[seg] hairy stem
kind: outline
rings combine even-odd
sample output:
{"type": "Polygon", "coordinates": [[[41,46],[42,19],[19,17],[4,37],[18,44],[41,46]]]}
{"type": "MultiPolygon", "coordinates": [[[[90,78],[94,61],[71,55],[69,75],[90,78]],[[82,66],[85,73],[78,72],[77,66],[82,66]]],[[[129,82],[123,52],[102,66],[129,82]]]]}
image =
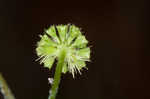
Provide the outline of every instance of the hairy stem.
{"type": "Polygon", "coordinates": [[[3,95],[4,99],[15,99],[15,98],[7,84],[1,73],[0,74],[0,91],[3,95]]]}
{"type": "Polygon", "coordinates": [[[66,52],[65,48],[64,50],[63,48],[58,58],[58,62],[56,67],[55,76],[54,74],[54,79],[51,90],[50,89],[50,94],[48,99],[55,99],[58,89],[61,78],[62,68],[64,64],[65,60],[66,52]]]}

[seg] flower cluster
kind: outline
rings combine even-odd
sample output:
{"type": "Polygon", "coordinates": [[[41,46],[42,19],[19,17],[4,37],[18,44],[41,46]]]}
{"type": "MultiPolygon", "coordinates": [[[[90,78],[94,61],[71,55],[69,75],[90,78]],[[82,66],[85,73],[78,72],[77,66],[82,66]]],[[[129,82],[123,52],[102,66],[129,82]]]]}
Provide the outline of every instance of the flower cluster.
{"type": "Polygon", "coordinates": [[[40,63],[44,63],[44,67],[51,69],[52,66],[55,60],[58,60],[58,58],[62,49],[66,49],[67,55],[66,53],[65,59],[65,63],[63,67],[62,72],[65,73],[68,71],[72,74],[74,78],[74,74],[78,72],[80,73],[82,72],[80,72],[82,68],[86,68],[86,66],[85,62],[88,61],[89,61],[90,55],[90,49],[91,48],[87,47],[88,42],[83,34],[81,33],[80,28],[79,28],[74,25],[67,24],[69,25],[59,25],[55,26],[53,25],[48,28],[43,35],[40,35],[41,39],[37,44],[36,52],[39,57],[40,61],[40,63]]]}

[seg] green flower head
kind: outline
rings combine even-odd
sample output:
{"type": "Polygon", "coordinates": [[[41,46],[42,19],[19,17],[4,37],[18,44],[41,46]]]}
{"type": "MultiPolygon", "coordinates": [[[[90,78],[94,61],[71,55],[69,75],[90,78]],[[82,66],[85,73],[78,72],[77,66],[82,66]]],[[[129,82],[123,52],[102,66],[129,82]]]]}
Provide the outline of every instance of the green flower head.
{"type": "Polygon", "coordinates": [[[90,49],[91,48],[87,47],[88,42],[83,34],[81,33],[80,28],[79,28],[74,25],[73,25],[67,24],[69,25],[59,25],[55,26],[53,25],[48,28],[43,35],[40,35],[41,39],[37,44],[36,52],[39,57],[41,65],[43,62],[44,66],[50,69],[51,69],[52,66],[55,60],[58,60],[59,54],[62,49],[65,49],[67,53],[65,57],[65,63],[63,67],[62,68],[62,73],[66,73],[68,71],[73,74],[73,78],[74,76],[74,74],[78,72],[81,74],[81,72],[80,72],[82,68],[86,68],[86,66],[85,61],[89,61],[90,55],[90,49]]]}

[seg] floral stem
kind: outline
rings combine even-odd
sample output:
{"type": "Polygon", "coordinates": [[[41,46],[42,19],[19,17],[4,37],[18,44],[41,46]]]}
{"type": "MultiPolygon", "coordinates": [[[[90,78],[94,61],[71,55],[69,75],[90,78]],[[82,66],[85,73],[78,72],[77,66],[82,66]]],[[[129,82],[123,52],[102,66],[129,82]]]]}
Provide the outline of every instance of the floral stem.
{"type": "Polygon", "coordinates": [[[7,84],[1,73],[0,74],[0,90],[3,95],[4,99],[15,99],[15,98],[7,84]]]}
{"type": "Polygon", "coordinates": [[[55,99],[56,97],[56,96],[58,89],[61,78],[62,68],[64,64],[65,60],[66,52],[67,51],[63,49],[60,53],[60,54],[58,58],[58,62],[56,67],[55,76],[54,74],[54,79],[51,90],[50,89],[50,94],[48,99],[55,99]]]}

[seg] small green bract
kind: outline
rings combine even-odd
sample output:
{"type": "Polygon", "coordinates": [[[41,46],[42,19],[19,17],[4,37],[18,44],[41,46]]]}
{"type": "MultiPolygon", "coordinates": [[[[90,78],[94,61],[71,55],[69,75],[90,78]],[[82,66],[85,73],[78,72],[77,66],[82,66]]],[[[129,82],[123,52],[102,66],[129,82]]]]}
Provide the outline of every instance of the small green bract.
{"type": "Polygon", "coordinates": [[[65,63],[62,69],[62,73],[66,73],[68,71],[72,74],[74,78],[74,74],[78,72],[81,74],[81,72],[80,72],[82,68],[86,68],[86,66],[85,61],[89,61],[90,55],[90,49],[91,48],[87,47],[88,42],[83,34],[81,33],[80,28],[79,28],[74,25],[67,24],[69,25],[61,25],[53,26],[55,25],[50,26],[47,30],[46,29],[43,35],[40,35],[41,39],[37,44],[36,52],[39,57],[41,65],[43,62],[44,66],[50,69],[51,69],[52,66],[55,60],[58,60],[59,54],[60,53],[62,49],[66,49],[67,55],[66,53],[65,59],[65,63]]]}

